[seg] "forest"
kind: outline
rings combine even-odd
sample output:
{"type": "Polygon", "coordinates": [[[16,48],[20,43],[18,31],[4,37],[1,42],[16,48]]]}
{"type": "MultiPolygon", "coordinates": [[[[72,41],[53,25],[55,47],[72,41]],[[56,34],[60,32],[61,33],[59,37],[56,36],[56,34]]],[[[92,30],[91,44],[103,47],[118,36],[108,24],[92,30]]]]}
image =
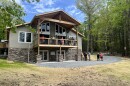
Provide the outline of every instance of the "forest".
{"type": "Polygon", "coordinates": [[[79,30],[85,36],[83,39],[83,47],[83,51],[92,52],[90,53],[97,52],[109,52],[112,54],[119,54],[123,56],[130,56],[130,0],[77,0],[77,8],[82,11],[85,15],[85,21],[80,25],[79,30]]]}

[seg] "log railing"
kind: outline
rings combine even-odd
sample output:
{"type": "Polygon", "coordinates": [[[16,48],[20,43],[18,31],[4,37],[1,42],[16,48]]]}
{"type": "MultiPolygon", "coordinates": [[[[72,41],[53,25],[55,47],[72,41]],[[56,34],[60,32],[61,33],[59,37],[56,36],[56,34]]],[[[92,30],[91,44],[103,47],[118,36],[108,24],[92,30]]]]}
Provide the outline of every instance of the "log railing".
{"type": "Polygon", "coordinates": [[[53,45],[67,45],[70,46],[68,45],[72,46],[76,46],[77,42],[76,40],[64,39],[55,39],[47,38],[43,38],[45,39],[40,39],[40,44],[53,45]]]}

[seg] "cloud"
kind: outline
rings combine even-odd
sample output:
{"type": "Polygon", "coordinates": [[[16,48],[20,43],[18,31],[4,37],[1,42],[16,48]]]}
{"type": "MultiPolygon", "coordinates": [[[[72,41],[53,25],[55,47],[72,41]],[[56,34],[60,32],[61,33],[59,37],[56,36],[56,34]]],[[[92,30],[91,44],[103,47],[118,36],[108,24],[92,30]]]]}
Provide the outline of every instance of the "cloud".
{"type": "Polygon", "coordinates": [[[71,5],[66,8],[65,9],[66,13],[67,12],[76,19],[80,21],[81,22],[85,21],[84,20],[85,15],[78,9],[77,8],[75,5],[71,5]]]}
{"type": "Polygon", "coordinates": [[[34,10],[39,13],[48,12],[48,11],[52,11],[60,9],[60,7],[58,7],[54,6],[57,0],[41,0],[41,1],[37,3],[37,2],[32,3],[33,6],[32,10],[34,10]]]}
{"type": "Polygon", "coordinates": [[[58,8],[44,8],[43,6],[43,9],[36,9],[36,11],[40,13],[52,11],[60,9],[61,8],[56,7],[58,8]]]}
{"type": "Polygon", "coordinates": [[[20,0],[15,0],[16,3],[20,5],[22,5],[22,1],[20,0]]]}

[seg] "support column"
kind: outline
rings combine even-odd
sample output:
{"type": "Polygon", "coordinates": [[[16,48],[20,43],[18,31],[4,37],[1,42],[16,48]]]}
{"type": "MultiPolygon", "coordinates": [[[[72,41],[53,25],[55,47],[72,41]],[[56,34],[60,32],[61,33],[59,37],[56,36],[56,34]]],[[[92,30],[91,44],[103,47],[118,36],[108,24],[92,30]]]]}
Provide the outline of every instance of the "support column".
{"type": "Polygon", "coordinates": [[[80,60],[79,59],[78,55],[79,57],[78,47],[78,30],[77,26],[73,27],[76,29],[76,34],[77,46],[77,50],[76,61],[80,60]]]}
{"type": "Polygon", "coordinates": [[[37,62],[40,62],[41,61],[40,48],[39,43],[40,45],[40,30],[39,32],[40,28],[40,19],[38,19],[37,31],[38,33],[38,50],[37,59],[36,57],[37,62]]]}
{"type": "Polygon", "coordinates": [[[60,52],[58,60],[59,58],[59,62],[63,62],[63,55],[61,53],[61,44],[60,47],[60,52]]]}

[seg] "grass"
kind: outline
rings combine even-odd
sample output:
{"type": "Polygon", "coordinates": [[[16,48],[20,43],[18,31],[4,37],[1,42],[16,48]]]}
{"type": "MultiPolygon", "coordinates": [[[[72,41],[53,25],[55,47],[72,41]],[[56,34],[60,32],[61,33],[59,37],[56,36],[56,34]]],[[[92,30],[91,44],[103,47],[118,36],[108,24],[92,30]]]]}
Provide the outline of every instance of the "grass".
{"type": "Polygon", "coordinates": [[[124,59],[123,61],[111,64],[99,66],[97,66],[96,71],[99,71],[97,72],[102,73],[106,75],[110,75],[115,76],[122,79],[129,80],[130,82],[130,59],[124,59]]]}
{"type": "Polygon", "coordinates": [[[0,59],[0,68],[28,68],[32,66],[25,64],[27,63],[19,62],[9,61],[2,59],[0,59]]]}
{"type": "MultiPolygon", "coordinates": [[[[15,82],[14,86],[18,83],[22,86],[57,86],[57,85],[58,84],[62,84],[58,86],[96,86],[92,84],[97,84],[97,86],[130,86],[130,84],[125,84],[121,85],[121,83],[123,83],[130,82],[130,59],[123,59],[122,61],[115,63],[108,64],[102,65],[90,66],[78,68],[55,68],[39,67],[32,65],[24,63],[18,62],[14,62],[0,59],[0,84],[1,86],[1,82],[5,84],[4,86],[9,86],[10,84],[15,82]],[[122,82],[125,81],[127,82],[122,82]],[[118,83],[120,84],[115,84],[118,83]],[[6,82],[5,80],[6,78],[6,82]],[[117,83],[114,83],[115,82],[117,83]]],[[[96,60],[96,55],[91,55],[91,59],[94,60],[96,60]]]]}

